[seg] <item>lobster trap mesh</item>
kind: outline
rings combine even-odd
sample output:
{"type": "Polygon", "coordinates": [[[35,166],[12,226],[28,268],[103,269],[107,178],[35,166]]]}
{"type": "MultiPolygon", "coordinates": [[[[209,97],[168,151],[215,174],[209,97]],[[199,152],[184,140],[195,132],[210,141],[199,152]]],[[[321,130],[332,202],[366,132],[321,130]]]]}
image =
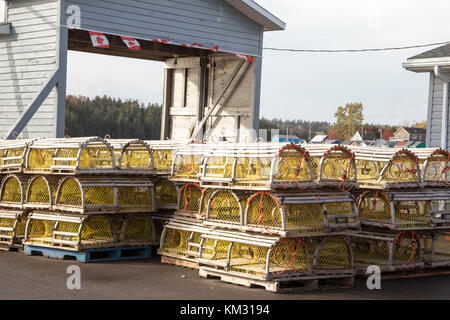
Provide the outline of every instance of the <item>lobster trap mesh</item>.
{"type": "MultiPolygon", "coordinates": [[[[339,216],[349,215],[353,213],[353,202],[329,202],[324,204],[327,212],[328,217],[330,220],[333,219],[339,220],[339,216]]],[[[354,217],[346,217],[346,218],[342,220],[342,222],[349,223],[355,223],[357,222],[357,218],[356,216],[354,217]]]]}
{"type": "Polygon", "coordinates": [[[50,245],[53,243],[53,231],[56,225],[56,221],[45,220],[35,219],[31,219],[29,222],[27,236],[27,243],[39,244],[50,245]]]}
{"type": "Polygon", "coordinates": [[[356,163],[354,155],[347,150],[342,149],[338,148],[333,148],[324,156],[322,164],[321,181],[356,181],[355,170],[356,163]]]}
{"type": "Polygon", "coordinates": [[[419,182],[417,168],[419,160],[415,155],[405,150],[404,150],[397,153],[392,159],[389,163],[382,177],[383,181],[398,183],[413,182],[419,182]]]}
{"type": "Polygon", "coordinates": [[[93,186],[84,188],[85,198],[85,204],[88,206],[115,205],[114,196],[114,187],[110,186],[93,186]]]}
{"type": "Polygon", "coordinates": [[[13,177],[8,177],[3,183],[1,193],[1,202],[7,204],[22,204],[22,199],[24,199],[22,192],[22,187],[20,182],[17,178],[13,177]]]}
{"type": "Polygon", "coordinates": [[[383,193],[379,191],[371,191],[362,195],[360,203],[360,216],[361,220],[365,220],[378,222],[381,225],[393,222],[392,221],[390,201],[388,197],[383,193]]]}
{"type": "MultiPolygon", "coordinates": [[[[120,212],[141,211],[146,212],[153,211],[152,192],[151,187],[118,187],[118,203],[120,207],[120,212]]],[[[113,203],[114,205],[114,194],[113,196],[113,203]]],[[[108,197],[110,195],[108,191],[108,197]]],[[[107,204],[112,204],[108,202],[107,204]]],[[[110,200],[110,198],[107,199],[110,200]]]]}
{"type": "Polygon", "coordinates": [[[380,240],[373,239],[359,238],[352,238],[352,246],[355,266],[362,267],[367,267],[372,265],[385,266],[389,265],[390,250],[389,252],[389,242],[380,240]]]}
{"type": "Polygon", "coordinates": [[[414,264],[420,260],[420,241],[419,237],[415,235],[415,232],[401,232],[394,241],[393,262],[395,265],[404,266],[410,264],[414,264]]]}
{"type": "Polygon", "coordinates": [[[14,234],[14,229],[16,220],[12,218],[0,218],[0,243],[6,243],[8,244],[12,242],[14,234]]]}
{"type": "Polygon", "coordinates": [[[228,261],[228,254],[231,243],[232,242],[219,240],[209,239],[205,239],[202,246],[202,259],[217,261],[228,261]]]}
{"type": "Polygon", "coordinates": [[[432,221],[430,213],[432,209],[430,201],[395,201],[394,203],[396,214],[396,223],[400,224],[405,227],[409,227],[409,228],[430,226],[432,225],[432,221]]]}
{"type": "Polygon", "coordinates": [[[292,273],[301,273],[305,274],[309,268],[308,259],[309,261],[307,247],[305,243],[302,239],[286,238],[287,239],[282,239],[276,243],[272,250],[269,263],[269,271],[272,277],[279,277],[288,276],[292,273]]]}
{"type": "Polygon", "coordinates": [[[59,148],[55,153],[54,165],[57,167],[67,167],[76,168],[77,166],[77,159],[79,150],[75,148],[59,148]]]}
{"type": "Polygon", "coordinates": [[[43,177],[38,177],[29,184],[28,191],[27,204],[44,205],[51,205],[56,195],[57,185],[50,185],[48,181],[43,177]]]}
{"type": "Polygon", "coordinates": [[[91,216],[86,222],[83,226],[81,234],[81,238],[82,244],[100,243],[109,242],[114,242],[114,238],[113,227],[109,219],[104,216],[91,216]]]}
{"type": "Polygon", "coordinates": [[[260,184],[264,184],[270,181],[272,158],[256,157],[246,157],[244,158],[238,158],[236,168],[236,184],[242,186],[257,186],[260,184]]]}
{"type": "Polygon", "coordinates": [[[199,214],[202,198],[204,191],[202,188],[197,185],[193,184],[187,184],[180,189],[180,195],[178,208],[178,212],[184,214],[189,214],[194,215],[199,214]]]}
{"type": "Polygon", "coordinates": [[[97,144],[89,144],[82,149],[79,162],[79,169],[114,169],[113,153],[111,149],[105,144],[101,144],[95,143],[97,144]]]}
{"type": "Polygon", "coordinates": [[[324,223],[324,213],[323,208],[321,204],[286,204],[282,206],[285,208],[286,222],[286,229],[291,231],[308,232],[318,232],[323,230],[325,226],[324,223]]]}
{"type": "Polygon", "coordinates": [[[153,154],[154,167],[157,172],[170,172],[172,168],[173,156],[173,151],[171,150],[155,150],[154,149],[153,154]]]}
{"type": "Polygon", "coordinates": [[[177,188],[174,183],[167,179],[159,179],[155,185],[155,192],[156,202],[157,206],[177,206],[178,202],[178,192],[177,188]]]}
{"type": "Polygon", "coordinates": [[[316,261],[315,269],[322,270],[329,270],[350,269],[352,266],[351,256],[349,250],[350,250],[347,243],[343,237],[329,237],[323,241],[319,250],[317,254],[316,261]]]}
{"type": "Polygon", "coordinates": [[[153,242],[154,240],[153,222],[151,218],[145,215],[132,215],[127,222],[125,228],[123,238],[124,241],[133,242],[153,242]]]}
{"type": "Polygon", "coordinates": [[[248,201],[247,218],[247,225],[254,226],[260,226],[266,228],[282,228],[282,220],[281,207],[278,201],[272,194],[265,192],[260,192],[251,197],[248,201]]]}
{"type": "Polygon", "coordinates": [[[152,166],[152,156],[150,150],[144,145],[136,143],[137,144],[132,144],[127,147],[121,154],[121,163],[119,164],[121,169],[144,170],[149,170],[153,169],[152,166]]]}
{"type": "Polygon", "coordinates": [[[209,208],[209,220],[214,221],[221,222],[236,223],[240,223],[243,212],[238,199],[234,196],[232,192],[224,190],[216,193],[211,197],[209,208]]]}
{"type": "Polygon", "coordinates": [[[431,262],[437,262],[450,261],[450,232],[447,231],[438,235],[436,238],[430,241],[425,241],[425,250],[430,253],[428,256],[431,262]]]}
{"type": "Polygon", "coordinates": [[[218,178],[231,179],[233,176],[233,168],[234,158],[230,157],[208,157],[206,164],[206,169],[205,176],[211,178],[218,178]]]}
{"type": "Polygon", "coordinates": [[[446,151],[442,150],[438,150],[429,157],[426,162],[426,166],[424,169],[423,178],[424,182],[442,182],[446,183],[450,182],[449,166],[450,158],[450,154],[446,151]]]}
{"type": "Polygon", "coordinates": [[[180,180],[186,180],[190,181],[194,180],[194,181],[198,180],[198,175],[200,172],[200,166],[202,163],[203,157],[200,155],[181,155],[176,158],[174,169],[174,178],[180,180]]]}
{"type": "Polygon", "coordinates": [[[200,252],[201,234],[194,232],[179,230],[167,228],[164,240],[162,244],[161,252],[182,257],[197,257],[200,252]]]}
{"type": "Polygon", "coordinates": [[[240,244],[234,243],[230,261],[230,271],[246,274],[258,276],[266,276],[266,272],[267,260],[269,248],[255,245],[240,244]]]}
{"type": "Polygon", "coordinates": [[[308,182],[312,180],[313,175],[311,171],[312,166],[310,158],[306,151],[298,148],[295,148],[291,146],[282,150],[276,160],[275,173],[274,179],[279,183],[284,183],[285,186],[289,186],[294,183],[303,182],[308,182]]]}
{"type": "Polygon", "coordinates": [[[79,234],[80,224],[78,223],[66,222],[60,221],[55,224],[53,235],[55,242],[59,242],[64,241],[65,246],[66,244],[67,246],[70,241],[74,247],[76,245],[79,243],[79,234]]]}
{"type": "Polygon", "coordinates": [[[0,168],[13,167],[21,167],[23,162],[23,157],[26,150],[26,148],[22,147],[20,148],[14,148],[6,149],[3,154],[0,158],[0,168]]]}
{"type": "Polygon", "coordinates": [[[60,185],[57,197],[57,204],[64,206],[82,206],[82,194],[81,187],[75,179],[71,178],[66,180],[60,185]]]}
{"type": "Polygon", "coordinates": [[[376,181],[378,180],[383,169],[386,163],[378,161],[362,160],[358,160],[357,163],[357,176],[359,181],[376,181]]]}
{"type": "Polygon", "coordinates": [[[29,150],[27,165],[27,170],[31,171],[42,172],[50,172],[53,164],[53,157],[56,153],[56,149],[46,149],[34,148],[29,150]]]}

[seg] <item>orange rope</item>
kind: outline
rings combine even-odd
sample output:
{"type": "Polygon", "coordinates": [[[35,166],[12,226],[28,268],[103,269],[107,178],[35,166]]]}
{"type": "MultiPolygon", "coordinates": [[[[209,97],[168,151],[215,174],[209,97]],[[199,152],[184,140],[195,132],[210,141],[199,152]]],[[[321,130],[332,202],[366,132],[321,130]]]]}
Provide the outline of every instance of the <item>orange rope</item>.
{"type": "MultiPolygon", "coordinates": [[[[260,195],[261,196],[259,202],[258,215],[259,213],[259,219],[256,225],[258,226],[262,225],[266,232],[270,234],[271,235],[277,235],[277,233],[274,233],[269,230],[264,220],[264,216],[263,203],[264,195],[267,195],[273,199],[277,205],[278,209],[282,209],[276,197],[270,193],[266,192],[262,191],[264,192],[259,192],[255,194],[248,199],[248,204],[246,205],[250,205],[250,202],[258,196],[260,195]]],[[[252,229],[254,228],[249,228],[252,229]]]]}
{"type": "MultiPolygon", "coordinates": [[[[301,244],[305,248],[305,252],[306,252],[308,248],[306,244],[301,238],[297,238],[298,241],[296,246],[293,247],[291,251],[293,252],[291,260],[289,264],[284,271],[280,272],[276,274],[278,276],[286,273],[290,271],[306,274],[305,270],[297,269],[293,268],[293,267],[295,263],[295,259],[297,258],[299,249],[301,244]]],[[[288,238],[284,238],[286,239],[281,239],[276,243],[274,247],[276,247],[279,243],[283,241],[288,240],[288,238]]]]}
{"type": "Polygon", "coordinates": [[[298,188],[302,190],[306,190],[306,189],[310,188],[310,186],[300,187],[298,177],[302,169],[304,159],[305,161],[305,158],[307,162],[310,162],[311,160],[306,150],[296,145],[291,144],[281,149],[279,153],[278,158],[281,158],[282,154],[287,150],[291,149],[292,148],[296,150],[300,153],[302,154],[302,156],[296,169],[296,172],[293,179],[288,183],[280,186],[283,187],[288,187],[294,183],[295,183],[298,188]]]}
{"type": "MultiPolygon", "coordinates": [[[[376,210],[376,205],[379,198],[380,192],[381,191],[377,190],[374,198],[372,201],[372,206],[370,212],[373,213],[377,221],[380,225],[384,227],[388,227],[388,225],[384,224],[379,218],[378,214],[376,210]]],[[[367,191],[361,195],[361,199],[364,199],[364,197],[373,192],[371,191],[367,191]]],[[[388,203],[390,203],[390,199],[388,197],[385,193],[381,192],[382,195],[388,203]]]]}
{"type": "Polygon", "coordinates": [[[396,238],[394,242],[394,246],[396,245],[402,235],[409,233],[411,233],[411,239],[412,243],[411,244],[412,250],[411,255],[407,261],[407,262],[402,265],[394,267],[397,269],[400,269],[404,267],[409,264],[411,264],[416,265],[415,258],[415,256],[417,248],[417,244],[420,243],[420,238],[417,233],[418,232],[412,231],[404,231],[400,233],[399,233],[396,238]],[[417,243],[414,241],[417,240],[417,243]]]}
{"type": "Polygon", "coordinates": [[[181,188],[180,193],[184,194],[183,195],[183,198],[185,202],[185,206],[184,207],[181,211],[183,213],[189,213],[190,216],[194,218],[196,218],[195,217],[191,211],[189,210],[191,207],[191,202],[186,193],[188,188],[188,187],[192,186],[198,188],[202,195],[204,195],[204,192],[208,189],[203,190],[199,185],[192,183],[188,183],[181,188]]]}

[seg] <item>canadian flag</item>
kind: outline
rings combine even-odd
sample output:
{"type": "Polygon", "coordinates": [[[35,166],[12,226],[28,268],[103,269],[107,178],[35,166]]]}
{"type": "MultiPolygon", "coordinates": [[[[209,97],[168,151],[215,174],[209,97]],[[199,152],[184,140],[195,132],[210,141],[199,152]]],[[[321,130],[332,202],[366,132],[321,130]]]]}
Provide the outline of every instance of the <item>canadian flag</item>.
{"type": "Polygon", "coordinates": [[[237,53],[235,53],[236,56],[240,58],[250,62],[252,63],[256,62],[254,61],[256,60],[251,57],[243,54],[237,53]]]}
{"type": "Polygon", "coordinates": [[[140,44],[135,38],[122,36],[121,38],[124,43],[126,44],[129,49],[134,51],[139,50],[141,50],[141,48],[140,44]]]}
{"type": "Polygon", "coordinates": [[[161,39],[155,39],[152,41],[159,43],[167,44],[171,44],[175,41],[174,40],[173,38],[169,40],[161,39]]]}
{"type": "Polygon", "coordinates": [[[184,47],[197,48],[201,48],[205,47],[201,44],[197,43],[193,43],[192,45],[184,44],[181,45],[184,47]]]}
{"type": "Polygon", "coordinates": [[[109,42],[106,36],[102,33],[90,31],[89,32],[93,46],[97,48],[109,48],[109,42]]]}
{"type": "Polygon", "coordinates": [[[212,47],[210,50],[216,53],[219,51],[219,45],[215,45],[217,46],[212,47]]]}

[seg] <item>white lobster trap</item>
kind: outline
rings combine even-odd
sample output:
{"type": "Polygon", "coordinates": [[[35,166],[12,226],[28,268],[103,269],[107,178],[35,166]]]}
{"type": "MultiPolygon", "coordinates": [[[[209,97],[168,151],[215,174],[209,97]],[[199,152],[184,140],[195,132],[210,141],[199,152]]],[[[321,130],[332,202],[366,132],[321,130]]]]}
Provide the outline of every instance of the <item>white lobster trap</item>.
{"type": "Polygon", "coordinates": [[[449,205],[450,197],[450,190],[446,189],[415,189],[411,190],[392,191],[371,190],[365,191],[360,197],[358,203],[362,225],[394,230],[423,230],[448,228],[450,225],[450,209],[449,205]]]}
{"type": "Polygon", "coordinates": [[[67,175],[90,174],[113,174],[116,168],[114,151],[111,145],[104,139],[97,137],[91,138],[77,138],[55,139],[43,139],[35,140],[28,148],[25,163],[25,173],[34,174],[56,174],[67,175]]]}
{"type": "Polygon", "coordinates": [[[141,140],[125,140],[109,139],[108,142],[112,147],[114,151],[116,169],[120,171],[119,174],[155,175],[156,171],[154,167],[153,156],[153,152],[150,146],[145,142],[141,140]]]}
{"type": "Polygon", "coordinates": [[[24,164],[26,152],[29,144],[35,140],[20,140],[0,140],[0,173],[4,173],[8,174],[15,173],[22,173],[24,164]]]}
{"type": "Polygon", "coordinates": [[[0,189],[0,207],[6,208],[19,209],[23,209],[26,198],[26,194],[29,182],[28,177],[18,174],[20,175],[9,175],[5,177],[2,181],[0,189]]]}
{"type": "Polygon", "coordinates": [[[205,220],[207,212],[208,202],[214,190],[210,188],[204,188],[197,184],[193,183],[188,183],[179,188],[178,205],[175,215],[185,217],[192,219],[199,220],[205,220]]]}
{"type": "Polygon", "coordinates": [[[6,210],[0,210],[0,248],[7,249],[18,248],[22,248],[22,241],[25,237],[25,231],[27,220],[28,214],[26,211],[6,210]]]}
{"type": "Polygon", "coordinates": [[[57,190],[59,185],[59,178],[55,176],[34,176],[30,178],[26,192],[25,202],[23,207],[26,209],[39,210],[51,210],[55,202],[57,190]]]}
{"type": "Polygon", "coordinates": [[[158,175],[171,175],[172,171],[173,164],[176,152],[183,144],[173,141],[145,141],[146,144],[149,145],[152,151],[153,162],[154,168],[158,175]]]}
{"type": "Polygon", "coordinates": [[[450,154],[448,151],[440,149],[423,149],[422,151],[416,150],[412,150],[418,157],[421,165],[422,171],[422,181],[426,186],[437,187],[446,187],[450,186],[450,169],[449,165],[450,161],[450,154]]]}
{"type": "Polygon", "coordinates": [[[52,208],[57,211],[69,212],[81,214],[99,214],[152,212],[156,212],[156,203],[153,183],[148,179],[142,178],[108,177],[95,177],[86,176],[82,177],[67,177],[61,180],[56,194],[55,203],[52,208]]]}
{"type": "Polygon", "coordinates": [[[423,246],[424,254],[424,258],[427,267],[431,268],[446,267],[450,266],[450,231],[446,230],[423,233],[424,248],[423,246]]]}
{"type": "Polygon", "coordinates": [[[178,207],[179,201],[180,188],[173,182],[166,178],[158,178],[155,183],[155,194],[156,206],[159,211],[176,211],[178,207]]]}

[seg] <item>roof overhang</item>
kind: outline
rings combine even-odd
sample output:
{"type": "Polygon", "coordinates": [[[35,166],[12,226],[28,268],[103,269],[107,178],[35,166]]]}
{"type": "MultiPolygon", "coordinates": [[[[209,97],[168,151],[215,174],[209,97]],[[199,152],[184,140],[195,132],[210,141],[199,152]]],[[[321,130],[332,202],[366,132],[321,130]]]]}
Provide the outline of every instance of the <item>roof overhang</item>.
{"type": "Polygon", "coordinates": [[[409,59],[407,62],[403,63],[403,67],[410,71],[421,73],[419,72],[434,72],[434,67],[439,66],[443,72],[450,72],[450,57],[440,57],[438,58],[416,59],[409,59]]]}
{"type": "Polygon", "coordinates": [[[11,32],[11,24],[9,23],[0,23],[0,35],[9,35],[11,32]]]}
{"type": "Polygon", "coordinates": [[[285,30],[287,24],[281,20],[262,7],[253,0],[224,0],[251,19],[260,25],[264,27],[264,31],[274,31],[285,30]]]}

